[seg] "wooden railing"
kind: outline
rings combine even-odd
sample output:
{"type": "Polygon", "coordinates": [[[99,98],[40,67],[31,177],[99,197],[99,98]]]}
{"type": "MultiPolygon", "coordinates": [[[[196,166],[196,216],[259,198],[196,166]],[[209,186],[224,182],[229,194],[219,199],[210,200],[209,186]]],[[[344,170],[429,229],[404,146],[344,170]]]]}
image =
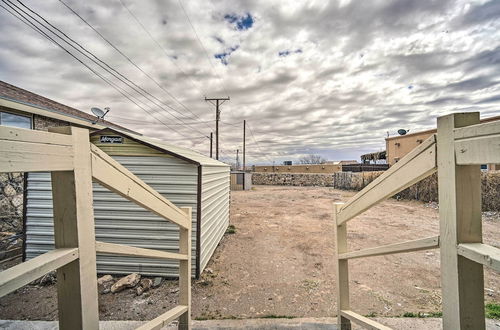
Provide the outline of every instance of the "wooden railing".
{"type": "Polygon", "coordinates": [[[5,295],[27,284],[49,272],[57,270],[57,280],[59,323],[59,329],[99,329],[99,321],[96,258],[96,253],[128,255],[179,260],[179,305],[140,327],[139,329],[160,329],[179,317],[179,329],[191,329],[191,208],[178,208],[112,158],[90,143],[88,130],[74,127],[61,127],[45,132],[4,127],[0,126],[0,172],[51,172],[53,201],[55,249],[18,265],[12,267],[0,273],[0,297],[5,295]],[[95,235],[92,190],[92,179],[110,190],[179,226],[179,253],[174,253],[95,241],[95,235]]]}
{"type": "Polygon", "coordinates": [[[352,311],[349,298],[349,283],[348,260],[350,259],[440,248],[441,264],[443,323],[443,329],[485,329],[483,265],[500,272],[500,249],[482,243],[480,165],[487,163],[500,163],[500,121],[479,124],[479,113],[459,113],[438,118],[438,132],[425,141],[347,202],[334,204],[334,219],[336,223],[337,297],[339,329],[351,329],[351,321],[371,329],[388,329],[390,328],[352,311]],[[438,171],[440,235],[436,236],[357,251],[348,251],[347,236],[347,222],[376,204],[432,174],[438,171]]]}

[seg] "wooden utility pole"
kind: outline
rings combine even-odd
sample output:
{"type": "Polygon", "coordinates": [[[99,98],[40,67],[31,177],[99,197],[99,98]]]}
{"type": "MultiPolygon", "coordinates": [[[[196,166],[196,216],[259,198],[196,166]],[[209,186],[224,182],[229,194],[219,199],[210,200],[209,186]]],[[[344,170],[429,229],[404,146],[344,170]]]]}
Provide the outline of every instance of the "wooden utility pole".
{"type": "Polygon", "coordinates": [[[236,170],[239,170],[239,149],[237,149],[236,152],[236,165],[235,163],[236,170]]]}
{"type": "Polygon", "coordinates": [[[210,135],[210,158],[213,158],[213,132],[211,132],[210,135]]]}
{"type": "Polygon", "coordinates": [[[246,120],[244,120],[243,123],[243,161],[242,159],[243,165],[243,171],[245,171],[246,163],[246,158],[245,160],[246,152],[246,148],[245,150],[246,144],[246,120]]]}
{"type": "Polygon", "coordinates": [[[230,100],[230,98],[229,97],[223,98],[206,98],[205,96],[205,101],[209,102],[214,105],[215,105],[216,111],[216,158],[218,161],[219,157],[219,131],[220,111],[220,105],[221,105],[226,101],[230,100]],[[214,100],[217,103],[213,103],[214,100]]]}

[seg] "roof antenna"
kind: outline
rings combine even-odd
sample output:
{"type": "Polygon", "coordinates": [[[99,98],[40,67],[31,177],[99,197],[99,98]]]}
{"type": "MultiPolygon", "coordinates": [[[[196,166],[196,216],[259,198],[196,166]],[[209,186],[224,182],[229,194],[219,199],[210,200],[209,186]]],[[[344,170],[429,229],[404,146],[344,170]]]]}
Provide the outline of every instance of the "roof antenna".
{"type": "Polygon", "coordinates": [[[97,120],[92,122],[92,124],[96,124],[99,120],[99,119],[104,120],[105,115],[110,111],[110,108],[108,107],[106,107],[103,109],[107,111],[103,111],[102,109],[96,107],[92,107],[91,110],[91,111],[97,118],[97,120]]]}

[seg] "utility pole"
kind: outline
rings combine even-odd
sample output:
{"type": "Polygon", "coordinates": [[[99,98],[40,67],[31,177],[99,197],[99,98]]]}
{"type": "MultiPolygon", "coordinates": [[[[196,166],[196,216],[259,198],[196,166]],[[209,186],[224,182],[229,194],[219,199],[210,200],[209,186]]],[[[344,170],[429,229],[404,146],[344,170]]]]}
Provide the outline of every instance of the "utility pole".
{"type": "Polygon", "coordinates": [[[210,135],[210,158],[213,158],[213,132],[211,132],[210,135]]]}
{"type": "Polygon", "coordinates": [[[244,120],[243,123],[243,171],[245,171],[246,161],[245,163],[246,149],[245,151],[246,143],[246,120],[244,120]]]}
{"type": "Polygon", "coordinates": [[[239,158],[239,149],[237,149],[236,152],[236,165],[235,163],[236,170],[239,170],[240,169],[239,158]]]}
{"type": "Polygon", "coordinates": [[[216,111],[216,160],[220,159],[219,158],[219,131],[220,111],[220,105],[221,105],[226,101],[230,100],[230,98],[229,97],[223,98],[209,98],[205,97],[205,101],[210,102],[212,105],[215,105],[216,111]],[[213,101],[217,102],[214,104],[213,101]]]}

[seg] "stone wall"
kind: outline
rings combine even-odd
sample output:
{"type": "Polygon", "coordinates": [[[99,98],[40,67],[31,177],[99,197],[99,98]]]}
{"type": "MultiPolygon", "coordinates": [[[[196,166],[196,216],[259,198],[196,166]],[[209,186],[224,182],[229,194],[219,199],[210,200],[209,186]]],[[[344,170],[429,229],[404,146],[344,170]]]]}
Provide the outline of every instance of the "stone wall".
{"type": "MultiPolygon", "coordinates": [[[[251,182],[255,185],[278,185],[301,186],[314,186],[331,187],[344,190],[353,190],[360,191],[384,172],[339,172],[331,174],[307,174],[283,173],[279,174],[275,173],[253,173],[251,182]]],[[[487,172],[482,172],[482,211],[500,211],[500,171],[491,171],[487,172]]],[[[438,196],[437,173],[427,178],[404,190],[393,196],[397,198],[419,200],[426,202],[438,202],[438,196]]]]}
{"type": "Polygon", "coordinates": [[[17,233],[21,233],[23,230],[23,203],[24,199],[23,195],[24,181],[24,175],[21,173],[0,173],[0,232],[17,233]]]}

